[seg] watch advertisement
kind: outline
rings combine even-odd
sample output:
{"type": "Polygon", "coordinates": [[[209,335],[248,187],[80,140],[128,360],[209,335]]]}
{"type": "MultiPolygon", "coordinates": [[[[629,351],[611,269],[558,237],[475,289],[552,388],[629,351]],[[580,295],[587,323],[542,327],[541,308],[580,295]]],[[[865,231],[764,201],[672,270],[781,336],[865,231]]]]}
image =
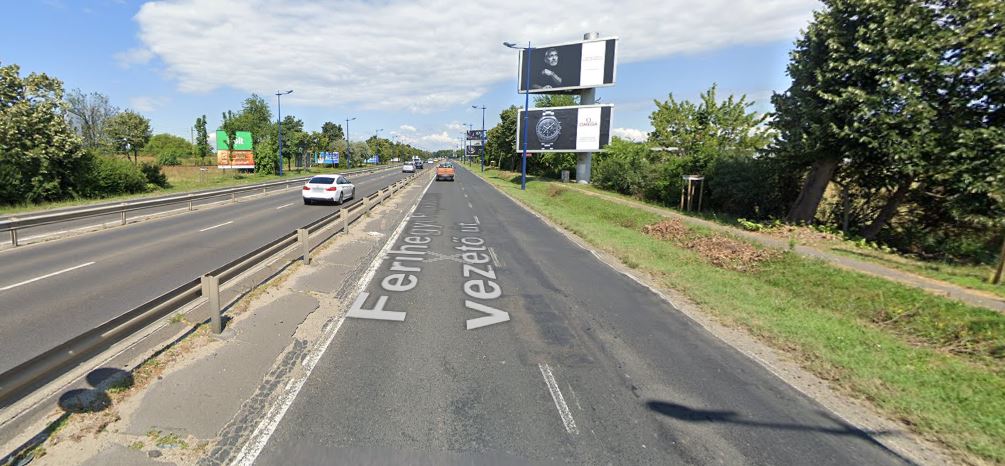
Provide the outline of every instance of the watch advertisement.
{"type": "Polygon", "coordinates": [[[482,146],[480,145],[467,145],[466,148],[465,154],[468,155],[479,155],[481,152],[482,146]]]}
{"type": "Polygon", "coordinates": [[[526,65],[529,64],[530,93],[558,93],[580,89],[609,86],[615,84],[615,62],[617,42],[616,38],[601,39],[532,48],[530,52],[523,50],[520,54],[518,89],[521,93],[527,89],[528,71],[526,65]]]}
{"type": "MultiPolygon", "coordinates": [[[[593,152],[601,150],[609,144],[613,105],[592,105],[590,106],[558,107],[531,109],[528,116],[527,147],[528,152],[593,152]]],[[[517,122],[517,152],[523,152],[523,136],[524,112],[520,109],[517,122]]]]}
{"type": "Polygon", "coordinates": [[[479,140],[483,139],[484,134],[484,130],[468,130],[466,133],[466,140],[479,140]]]}

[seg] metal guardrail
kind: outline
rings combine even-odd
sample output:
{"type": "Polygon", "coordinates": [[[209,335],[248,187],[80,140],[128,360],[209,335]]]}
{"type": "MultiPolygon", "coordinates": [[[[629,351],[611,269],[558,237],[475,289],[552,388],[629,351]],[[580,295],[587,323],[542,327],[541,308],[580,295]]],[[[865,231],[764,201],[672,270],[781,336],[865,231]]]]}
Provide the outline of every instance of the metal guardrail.
{"type": "Polygon", "coordinates": [[[99,353],[174,311],[205,297],[210,305],[211,324],[215,332],[221,331],[219,289],[256,266],[286,251],[292,246],[302,243],[302,256],[305,262],[309,262],[309,234],[318,232],[337,222],[339,226],[332,234],[348,230],[348,226],[419,176],[410,175],[343,209],[339,210],[278,238],[234,260],[157,297],[0,374],[0,408],[9,406],[32,389],[56,379],[67,369],[99,353]]]}
{"type": "MultiPolygon", "coordinates": [[[[188,203],[188,210],[194,210],[193,202],[200,200],[230,195],[232,200],[236,200],[237,194],[260,190],[264,192],[272,187],[281,186],[288,188],[292,184],[304,181],[312,177],[310,176],[297,178],[217,190],[200,192],[162,198],[119,203],[121,204],[88,207],[67,211],[36,214],[21,217],[17,216],[12,216],[5,220],[0,220],[0,232],[5,231],[9,232],[12,247],[18,247],[18,230],[21,229],[92,217],[119,213],[121,225],[127,224],[127,212],[184,203],[188,203]]],[[[380,169],[366,169],[340,173],[344,175],[355,175],[376,172],[387,168],[380,169]]]]}

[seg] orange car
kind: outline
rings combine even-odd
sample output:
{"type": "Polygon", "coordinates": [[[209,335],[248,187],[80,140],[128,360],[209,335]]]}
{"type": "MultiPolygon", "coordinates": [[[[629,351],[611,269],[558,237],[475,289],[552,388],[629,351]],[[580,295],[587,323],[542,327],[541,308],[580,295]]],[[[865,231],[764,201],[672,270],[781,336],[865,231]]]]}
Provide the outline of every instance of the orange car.
{"type": "Polygon", "coordinates": [[[444,162],[439,164],[436,168],[436,181],[445,180],[454,181],[454,168],[451,162],[444,162]]]}

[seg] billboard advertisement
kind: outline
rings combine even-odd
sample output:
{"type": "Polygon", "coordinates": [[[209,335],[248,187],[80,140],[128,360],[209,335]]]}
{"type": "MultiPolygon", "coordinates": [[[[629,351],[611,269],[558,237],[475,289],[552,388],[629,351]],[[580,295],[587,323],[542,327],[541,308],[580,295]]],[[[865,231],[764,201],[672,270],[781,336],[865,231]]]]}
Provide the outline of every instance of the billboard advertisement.
{"type": "Polygon", "coordinates": [[[477,140],[479,141],[483,139],[485,131],[481,130],[468,130],[466,133],[466,140],[477,140]]]}
{"type": "Polygon", "coordinates": [[[468,155],[477,155],[481,154],[482,145],[470,145],[466,147],[465,154],[468,155]]]}
{"type": "Polygon", "coordinates": [[[603,38],[592,40],[536,47],[529,50],[522,50],[520,54],[519,67],[518,92],[522,93],[527,89],[528,70],[525,66],[529,65],[529,93],[559,93],[581,89],[610,86],[614,85],[616,76],[616,60],[617,38],[603,38]]]}
{"type": "Polygon", "coordinates": [[[365,163],[370,164],[379,164],[379,155],[375,155],[371,157],[367,159],[366,159],[365,163]]]}
{"type": "MultiPolygon", "coordinates": [[[[556,107],[530,109],[529,116],[527,151],[532,152],[594,152],[604,148],[610,143],[611,122],[613,105],[590,105],[586,106],[556,107]]],[[[517,121],[517,141],[516,148],[519,153],[523,150],[523,133],[524,113],[521,108],[517,121]]]]}
{"type": "Polygon", "coordinates": [[[237,131],[235,134],[235,140],[232,149],[230,146],[227,135],[225,131],[218,130],[216,133],[218,166],[219,169],[254,169],[253,148],[252,133],[245,131],[237,131]]]}
{"type": "Polygon", "coordinates": [[[335,165],[339,164],[339,152],[320,152],[316,154],[315,160],[315,164],[324,165],[335,165]]]}

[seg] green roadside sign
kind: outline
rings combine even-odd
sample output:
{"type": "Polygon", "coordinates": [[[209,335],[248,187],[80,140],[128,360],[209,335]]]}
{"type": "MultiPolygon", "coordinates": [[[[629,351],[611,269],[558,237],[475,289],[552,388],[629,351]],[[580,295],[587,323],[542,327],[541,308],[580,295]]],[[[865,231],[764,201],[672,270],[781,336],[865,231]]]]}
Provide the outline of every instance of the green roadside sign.
{"type": "MultiPolygon", "coordinates": [[[[236,131],[235,138],[234,150],[252,150],[253,148],[251,132],[245,131],[236,131]]],[[[217,150],[230,150],[229,143],[226,132],[218,129],[217,134],[217,150]]]]}

